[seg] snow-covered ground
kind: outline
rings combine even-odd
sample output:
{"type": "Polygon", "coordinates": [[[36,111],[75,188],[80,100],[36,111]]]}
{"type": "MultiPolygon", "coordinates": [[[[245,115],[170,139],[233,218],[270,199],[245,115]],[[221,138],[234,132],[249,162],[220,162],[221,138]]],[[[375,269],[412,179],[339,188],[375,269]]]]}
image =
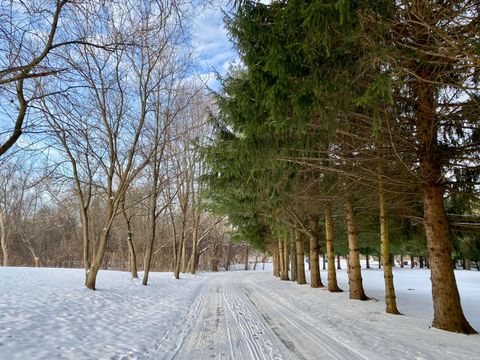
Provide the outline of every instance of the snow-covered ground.
{"type": "MultiPolygon", "coordinates": [[[[399,309],[405,316],[392,316],[384,313],[383,294],[383,273],[376,269],[362,271],[366,293],[374,300],[364,302],[348,300],[348,293],[330,293],[324,289],[314,289],[274,278],[269,271],[235,271],[184,276],[178,281],[169,274],[151,274],[151,284],[145,288],[139,281],[129,279],[129,273],[108,271],[100,272],[95,292],[83,288],[83,271],[74,269],[0,268],[0,359],[214,359],[479,359],[480,335],[466,336],[429,328],[432,316],[429,271],[420,269],[395,269],[394,275],[399,309]]],[[[466,316],[476,329],[480,331],[480,271],[457,271],[456,275],[466,316]]],[[[339,285],[346,291],[347,277],[344,269],[338,272],[339,285]]],[[[326,283],[326,273],[322,271],[322,280],[326,283]]]]}

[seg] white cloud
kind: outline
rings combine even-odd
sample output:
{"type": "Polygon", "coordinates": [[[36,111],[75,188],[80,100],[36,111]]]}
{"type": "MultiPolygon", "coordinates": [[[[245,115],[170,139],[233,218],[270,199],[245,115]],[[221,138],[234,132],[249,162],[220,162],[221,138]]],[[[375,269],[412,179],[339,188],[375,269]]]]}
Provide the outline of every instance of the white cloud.
{"type": "Polygon", "coordinates": [[[238,60],[238,56],[228,38],[228,33],[224,26],[222,9],[229,9],[228,0],[222,0],[201,9],[195,18],[192,26],[193,36],[193,44],[199,60],[200,72],[210,76],[208,83],[213,89],[218,87],[215,77],[211,76],[214,71],[224,75],[230,62],[238,60]]]}

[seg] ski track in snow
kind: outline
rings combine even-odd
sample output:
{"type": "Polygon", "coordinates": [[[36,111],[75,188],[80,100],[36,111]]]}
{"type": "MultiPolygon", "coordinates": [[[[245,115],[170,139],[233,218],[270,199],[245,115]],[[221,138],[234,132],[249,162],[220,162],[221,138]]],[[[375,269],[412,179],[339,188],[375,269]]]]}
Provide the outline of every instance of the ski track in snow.
{"type": "MultiPolygon", "coordinates": [[[[184,275],[179,281],[165,273],[152,273],[150,285],[144,288],[138,280],[131,280],[126,272],[102,271],[99,276],[98,291],[93,292],[82,287],[84,272],[79,269],[0,268],[0,360],[31,359],[94,359],[117,360],[141,359],[194,360],[276,360],[315,359],[362,360],[405,359],[424,360],[449,358],[459,360],[478,359],[479,335],[468,336],[430,329],[429,272],[421,270],[395,270],[395,278],[398,283],[399,310],[406,316],[385,315],[382,296],[383,276],[382,271],[370,270],[362,273],[367,294],[379,298],[364,302],[348,300],[348,292],[330,293],[325,289],[311,289],[308,284],[300,286],[290,281],[280,281],[266,271],[238,271],[184,275]]],[[[475,272],[458,272],[462,300],[473,323],[478,323],[479,274],[475,272]]],[[[338,271],[339,285],[346,290],[346,273],[338,271]]]]}
{"type": "Polygon", "coordinates": [[[226,277],[221,274],[212,274],[203,308],[194,327],[180,350],[174,358],[179,360],[198,359],[250,359],[254,360],[281,359],[294,359],[295,357],[269,328],[258,311],[235,283],[232,277],[226,277]]]}

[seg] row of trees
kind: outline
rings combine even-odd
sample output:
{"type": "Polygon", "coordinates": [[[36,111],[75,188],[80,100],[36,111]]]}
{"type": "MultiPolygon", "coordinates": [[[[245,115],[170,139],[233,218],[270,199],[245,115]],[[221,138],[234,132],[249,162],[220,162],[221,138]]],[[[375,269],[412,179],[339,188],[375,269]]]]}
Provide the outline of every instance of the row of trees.
{"type": "Polygon", "coordinates": [[[216,140],[205,152],[208,164],[209,202],[218,213],[227,214],[239,237],[248,239],[258,247],[270,249],[274,253],[275,271],[282,279],[288,278],[289,257],[294,277],[301,283],[305,283],[303,254],[309,252],[312,288],[322,286],[318,263],[319,243],[328,257],[328,290],[337,292],[334,258],[348,243],[348,270],[350,299],[368,300],[363,288],[360,266],[360,250],[380,252],[385,274],[386,312],[397,315],[392,268],[392,255],[410,251],[428,257],[431,273],[434,313],[433,326],[447,331],[475,333],[463,314],[452,265],[453,242],[468,260],[475,260],[478,252],[478,213],[480,106],[478,34],[480,30],[478,1],[341,1],[331,0],[297,1],[275,1],[267,5],[254,1],[239,1],[227,25],[242,59],[242,65],[230,71],[217,98],[220,110],[215,118],[216,140]],[[377,238],[378,246],[369,246],[377,238]],[[391,249],[391,237],[396,249],[391,249]]]}
{"type": "Polygon", "coordinates": [[[226,261],[221,250],[229,245],[224,218],[211,216],[203,207],[202,185],[198,180],[205,170],[199,151],[212,127],[207,123],[208,109],[211,105],[202,82],[195,76],[189,22],[192,10],[198,3],[171,1],[62,1],[49,2],[23,1],[1,1],[1,44],[0,93],[1,97],[0,170],[0,222],[3,265],[11,265],[84,266],[87,288],[95,289],[98,271],[105,267],[124,268],[127,261],[133,277],[138,277],[138,269],[143,269],[143,285],[147,284],[150,269],[172,270],[178,279],[181,272],[195,272],[202,255],[204,264],[218,269],[219,263],[225,266],[244,250],[230,246],[226,261]]]}

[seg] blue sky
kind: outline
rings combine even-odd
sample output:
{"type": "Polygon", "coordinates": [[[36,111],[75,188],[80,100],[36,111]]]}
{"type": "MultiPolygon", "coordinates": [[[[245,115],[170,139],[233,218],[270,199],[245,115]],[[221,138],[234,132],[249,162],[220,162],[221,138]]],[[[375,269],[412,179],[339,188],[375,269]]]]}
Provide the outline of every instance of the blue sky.
{"type": "Polygon", "coordinates": [[[231,43],[228,39],[228,35],[223,23],[223,14],[222,9],[227,11],[230,7],[227,0],[212,1],[214,4],[208,5],[204,8],[195,16],[192,28],[194,40],[194,47],[199,58],[199,63],[200,71],[206,78],[208,75],[208,86],[214,89],[218,89],[218,84],[213,73],[216,71],[223,75],[232,61],[238,60],[238,57],[231,43]]]}

